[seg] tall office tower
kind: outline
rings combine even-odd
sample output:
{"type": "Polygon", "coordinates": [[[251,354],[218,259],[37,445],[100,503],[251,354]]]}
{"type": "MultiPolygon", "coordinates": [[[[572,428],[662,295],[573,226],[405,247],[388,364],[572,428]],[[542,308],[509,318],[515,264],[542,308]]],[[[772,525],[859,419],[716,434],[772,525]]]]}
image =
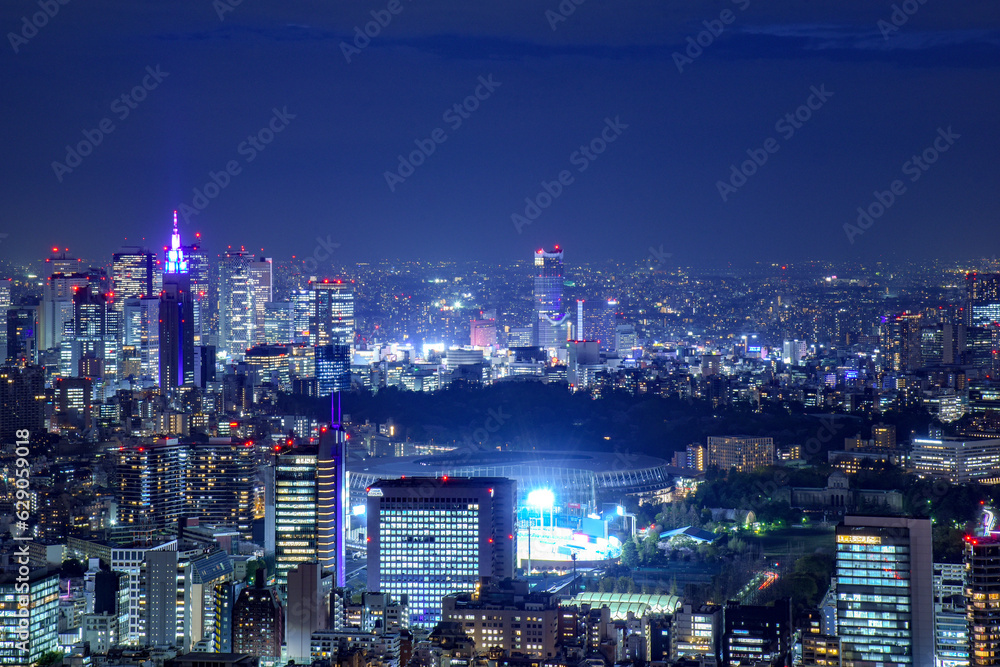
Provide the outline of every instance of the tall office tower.
{"type": "Polygon", "coordinates": [[[256,289],[250,266],[254,263],[254,254],[241,251],[227,252],[220,262],[220,273],[218,319],[219,323],[219,351],[225,355],[229,361],[241,361],[247,349],[253,345],[255,340],[254,326],[256,317],[256,305],[254,301],[256,289]]]}
{"type": "Polygon", "coordinates": [[[579,340],[599,341],[601,351],[611,351],[615,349],[615,321],[618,304],[617,300],[611,299],[577,300],[576,325],[575,337],[579,340]]]}
{"type": "Polygon", "coordinates": [[[313,293],[313,311],[309,328],[311,345],[320,346],[336,343],[350,346],[354,344],[355,326],[353,285],[340,280],[325,279],[311,282],[313,293]]]}
{"type": "Polygon", "coordinates": [[[472,319],[470,323],[470,344],[474,347],[489,347],[496,346],[497,342],[496,322],[495,319],[472,319]]]}
{"type": "Polygon", "coordinates": [[[962,354],[963,363],[984,371],[990,376],[997,372],[1000,359],[998,352],[1000,348],[1000,327],[990,325],[983,327],[968,327],[965,332],[964,348],[962,354]]]}
{"type": "Polygon", "coordinates": [[[534,253],[535,276],[534,281],[534,316],[533,325],[535,334],[534,345],[540,347],[551,347],[559,343],[556,334],[553,330],[556,323],[564,315],[562,311],[563,283],[563,252],[558,245],[554,250],[547,252],[541,248],[534,253]]]}
{"type": "Polygon", "coordinates": [[[23,439],[16,436],[18,430],[27,430],[33,436],[44,432],[46,398],[44,369],[39,366],[30,366],[18,367],[11,366],[0,368],[0,441],[8,443],[23,439]]]}
{"type": "Polygon", "coordinates": [[[301,563],[289,572],[284,626],[288,658],[299,664],[311,664],[311,636],[314,631],[329,627],[329,605],[323,591],[322,574],[323,567],[318,563],[301,563]]]}
{"type": "Polygon", "coordinates": [[[179,443],[176,439],[162,439],[150,444],[125,447],[119,450],[117,462],[117,479],[118,525],[146,529],[162,529],[174,526],[185,510],[184,478],[187,465],[188,447],[179,443]]]}
{"type": "Polygon", "coordinates": [[[33,307],[13,307],[6,310],[6,328],[7,334],[6,359],[7,363],[16,364],[32,364],[38,362],[38,351],[36,334],[37,330],[37,309],[33,307]]]}
{"type": "Polygon", "coordinates": [[[842,657],[844,666],[886,667],[901,665],[934,665],[934,644],[931,523],[929,519],[918,519],[846,515],[836,530],[837,551],[836,560],[837,631],[842,643],[842,657]]]}
{"type": "Polygon", "coordinates": [[[155,254],[147,249],[135,246],[128,246],[113,254],[112,269],[112,288],[114,295],[114,303],[123,304],[128,298],[153,297],[158,295],[162,287],[162,278],[155,254]]]}
{"type": "Polygon", "coordinates": [[[73,319],[73,297],[77,292],[88,289],[89,277],[87,273],[76,273],[66,274],[58,273],[47,277],[42,300],[39,306],[37,339],[39,351],[59,348],[67,323],[73,319]]]}
{"type": "Polygon", "coordinates": [[[12,306],[11,287],[11,279],[0,279],[0,365],[6,362],[7,346],[7,310],[12,306]]]}
{"type": "Polygon", "coordinates": [[[933,563],[933,576],[935,635],[935,656],[939,667],[958,667],[969,664],[969,640],[967,614],[966,583],[966,566],[962,563],[933,563]]]}
{"type": "Polygon", "coordinates": [[[351,348],[346,344],[329,344],[315,347],[315,370],[319,396],[327,396],[339,392],[349,390],[351,381],[350,360],[351,348]]]}
{"type": "Polygon", "coordinates": [[[773,606],[746,606],[734,601],[728,601],[724,613],[724,630],[722,638],[723,665],[782,664],[790,664],[793,632],[791,599],[785,598],[775,601],[773,606]]]}
{"type": "Polygon", "coordinates": [[[964,312],[965,319],[964,324],[968,326],[981,327],[1000,321],[1000,274],[982,274],[975,272],[971,272],[966,275],[966,300],[964,312]]]}
{"type": "Polygon", "coordinates": [[[59,569],[46,567],[29,571],[24,575],[19,574],[16,569],[0,576],[0,598],[3,602],[3,612],[0,616],[0,665],[24,666],[37,664],[44,654],[57,651],[59,647],[58,627],[60,618],[59,601],[59,569]],[[26,625],[22,624],[22,619],[26,619],[26,625]]]}
{"type": "Polygon", "coordinates": [[[290,301],[280,301],[265,303],[264,322],[264,343],[269,344],[287,344],[296,342],[294,314],[294,303],[290,301]]]}
{"type": "Polygon", "coordinates": [[[274,477],[275,550],[276,581],[279,591],[284,592],[286,588],[288,572],[299,563],[317,561],[317,536],[318,530],[317,511],[317,465],[318,451],[316,447],[300,447],[280,452],[276,458],[274,477]]]}
{"type": "Polygon", "coordinates": [[[323,568],[335,573],[334,584],[338,587],[346,587],[346,544],[345,537],[350,517],[346,514],[349,503],[349,491],[346,480],[346,434],[340,424],[339,414],[334,413],[332,428],[321,436],[317,467],[318,559],[323,568]]]}
{"type": "Polygon", "coordinates": [[[271,258],[260,257],[250,263],[249,272],[253,294],[254,315],[252,344],[264,344],[266,340],[265,332],[266,312],[266,304],[272,301],[273,295],[273,267],[271,258]]]}
{"type": "Polygon", "coordinates": [[[885,350],[884,367],[897,372],[908,372],[920,368],[923,364],[920,345],[922,320],[921,314],[907,311],[898,315],[884,318],[881,325],[882,339],[882,349],[885,350]]]}
{"type": "Polygon", "coordinates": [[[160,326],[160,298],[156,297],[126,298],[123,308],[123,337],[124,345],[135,346],[139,361],[141,378],[160,386],[160,346],[159,342],[160,326]]]}
{"type": "Polygon", "coordinates": [[[190,264],[181,241],[175,212],[171,244],[166,253],[163,278],[163,289],[160,295],[159,311],[158,352],[160,386],[166,389],[193,385],[195,380],[194,373],[194,303],[190,275],[190,264]]]}
{"type": "MultiPolygon", "coordinates": [[[[207,341],[207,337],[211,332],[210,325],[215,308],[210,297],[210,266],[207,253],[202,250],[199,243],[179,246],[187,262],[187,272],[190,282],[190,291],[193,302],[192,308],[194,340],[194,345],[204,345],[207,341]]],[[[200,239],[200,234],[196,233],[196,239],[200,239]]]]}
{"type": "Polygon", "coordinates": [[[100,377],[113,377],[117,375],[119,359],[120,313],[114,309],[113,303],[105,293],[82,289],[73,296],[74,310],[70,334],[63,342],[61,353],[62,368],[61,373],[64,377],[94,375],[82,372],[81,364],[85,359],[99,359],[100,377]]]}
{"type": "Polygon", "coordinates": [[[975,667],[1000,665],[1000,568],[1000,535],[989,532],[985,535],[966,536],[964,546],[966,615],[969,643],[969,664],[975,667]]]}
{"type": "Polygon", "coordinates": [[[311,324],[313,315],[316,292],[311,289],[294,289],[291,294],[293,326],[293,342],[298,343],[310,344],[311,324]]]}
{"type": "Polygon", "coordinates": [[[83,263],[81,259],[72,257],[69,253],[68,247],[61,252],[58,247],[52,247],[52,253],[45,261],[45,272],[51,275],[57,273],[68,274],[80,271],[83,263]]]}
{"type": "Polygon", "coordinates": [[[407,599],[411,625],[431,627],[441,621],[442,597],[448,593],[473,591],[483,577],[513,577],[516,556],[515,517],[516,482],[503,478],[443,478],[412,478],[378,481],[368,489],[367,518],[368,554],[367,558],[368,590],[383,592],[398,600],[407,599]]]}
{"type": "Polygon", "coordinates": [[[281,646],[284,639],[283,613],[282,606],[275,591],[264,587],[264,570],[257,570],[254,586],[242,589],[233,609],[233,626],[232,649],[233,653],[250,655],[256,657],[281,658],[281,646]]]}
{"type": "Polygon", "coordinates": [[[773,465],[775,454],[773,438],[736,435],[734,436],[709,436],[707,440],[708,460],[708,465],[718,467],[720,471],[727,471],[733,467],[739,472],[751,472],[758,468],[773,465]]]}
{"type": "Polygon", "coordinates": [[[189,446],[185,481],[186,513],[208,524],[225,525],[235,528],[243,541],[252,541],[255,470],[253,442],[213,436],[207,443],[196,443],[189,446]]]}

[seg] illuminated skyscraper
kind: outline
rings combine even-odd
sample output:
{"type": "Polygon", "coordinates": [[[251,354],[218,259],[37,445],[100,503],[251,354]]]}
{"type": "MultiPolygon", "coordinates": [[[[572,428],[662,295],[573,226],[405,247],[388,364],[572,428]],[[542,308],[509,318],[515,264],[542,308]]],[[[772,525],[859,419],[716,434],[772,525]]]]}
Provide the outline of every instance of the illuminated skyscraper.
{"type": "Polygon", "coordinates": [[[555,330],[565,315],[562,311],[563,283],[563,252],[559,246],[555,246],[555,250],[547,252],[541,249],[535,252],[534,259],[535,276],[534,281],[534,338],[536,346],[549,347],[565,342],[565,338],[560,342],[555,330]]]}
{"type": "Polygon", "coordinates": [[[599,341],[600,351],[611,351],[615,349],[615,321],[618,302],[613,299],[597,299],[593,300],[577,300],[576,329],[575,336],[576,340],[599,341]]]}
{"type": "Polygon", "coordinates": [[[246,350],[254,344],[255,338],[254,328],[256,317],[256,306],[254,299],[256,287],[250,268],[254,258],[252,254],[241,251],[227,252],[220,263],[219,308],[219,347],[231,361],[242,360],[246,350]]]}
{"type": "Polygon", "coordinates": [[[181,444],[175,439],[162,439],[150,444],[125,447],[118,452],[117,465],[117,483],[118,524],[146,528],[172,528],[185,511],[185,472],[187,468],[188,446],[181,444]]]}
{"type": "Polygon", "coordinates": [[[0,616],[0,665],[20,666],[37,664],[44,655],[59,650],[59,638],[58,629],[60,617],[59,602],[59,568],[46,568],[27,571],[23,576],[14,569],[0,576],[0,598],[3,602],[3,612],[0,616]],[[23,648],[17,645],[23,641],[23,648]],[[23,616],[18,608],[23,608],[23,616]]]}
{"type": "Polygon", "coordinates": [[[6,358],[8,363],[36,363],[38,359],[38,351],[36,334],[37,328],[37,309],[32,307],[8,308],[6,314],[6,325],[7,337],[6,358]]]}
{"type": "Polygon", "coordinates": [[[238,529],[241,540],[252,541],[252,533],[255,472],[253,442],[227,438],[210,438],[209,442],[192,444],[187,454],[185,491],[187,513],[198,518],[208,524],[226,525],[238,529]]]}
{"type": "Polygon", "coordinates": [[[346,458],[345,454],[346,434],[337,422],[323,435],[320,446],[317,467],[318,543],[318,559],[323,568],[335,573],[335,585],[341,587],[345,586],[346,545],[344,536],[346,532],[348,497],[349,492],[346,482],[346,458]]]}
{"type": "Polygon", "coordinates": [[[837,631],[842,643],[842,658],[844,666],[889,667],[899,665],[934,665],[933,582],[931,523],[929,519],[917,519],[847,515],[836,529],[837,552],[836,560],[837,631]]]}
{"type": "Polygon", "coordinates": [[[175,212],[171,245],[166,251],[163,280],[163,290],[160,296],[158,344],[160,387],[173,388],[194,384],[194,304],[190,276],[190,264],[180,240],[177,217],[175,212]]]}
{"type": "Polygon", "coordinates": [[[444,478],[412,478],[378,481],[368,489],[367,517],[368,553],[367,559],[368,590],[384,592],[397,601],[407,597],[411,625],[430,627],[441,621],[441,601],[445,594],[474,591],[482,577],[513,577],[516,546],[514,531],[516,482],[503,478],[444,478]]]}
{"type": "Polygon", "coordinates": [[[315,371],[317,380],[318,392],[319,396],[327,396],[337,392],[350,390],[351,375],[350,366],[350,347],[346,344],[329,344],[315,347],[315,371]]]}
{"type": "Polygon", "coordinates": [[[280,592],[285,590],[288,572],[299,563],[317,561],[317,540],[318,536],[317,507],[317,464],[318,452],[316,447],[301,447],[280,452],[276,458],[274,477],[275,555],[276,581],[280,592]]]}
{"type": "Polygon", "coordinates": [[[112,288],[114,295],[115,303],[122,304],[126,299],[136,297],[150,297],[158,295],[162,286],[162,280],[155,254],[145,248],[134,246],[126,246],[113,255],[112,270],[112,288]]]}
{"type": "Polygon", "coordinates": [[[253,293],[253,305],[254,315],[252,344],[262,344],[266,343],[265,323],[266,319],[266,304],[272,301],[273,293],[273,271],[271,258],[259,257],[249,265],[249,272],[253,293]]]}
{"type": "Polygon", "coordinates": [[[135,347],[139,360],[141,377],[151,383],[160,386],[160,346],[159,342],[160,330],[160,298],[156,297],[126,298],[123,309],[124,345],[135,347]]]}
{"type": "Polygon", "coordinates": [[[966,302],[964,312],[966,326],[983,327],[1000,322],[1000,274],[982,274],[973,272],[966,274],[966,302]]]}
{"type": "Polygon", "coordinates": [[[975,667],[1000,665],[1000,569],[1000,534],[965,536],[965,581],[966,615],[969,643],[969,664],[975,667]]]}
{"type": "Polygon", "coordinates": [[[310,345],[321,346],[335,343],[353,346],[355,329],[353,286],[340,280],[325,280],[312,282],[311,287],[314,292],[313,313],[310,324],[310,345]]]}

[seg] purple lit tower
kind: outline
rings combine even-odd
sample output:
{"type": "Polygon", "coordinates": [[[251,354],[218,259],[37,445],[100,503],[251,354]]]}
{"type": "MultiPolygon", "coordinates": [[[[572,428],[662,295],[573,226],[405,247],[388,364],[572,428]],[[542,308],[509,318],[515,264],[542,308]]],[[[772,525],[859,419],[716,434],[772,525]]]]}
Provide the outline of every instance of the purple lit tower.
{"type": "Polygon", "coordinates": [[[159,345],[160,383],[163,388],[173,388],[194,384],[194,325],[193,298],[189,273],[189,262],[181,245],[177,215],[175,210],[171,246],[165,249],[166,258],[163,277],[163,288],[160,294],[159,317],[159,345]]]}
{"type": "Polygon", "coordinates": [[[335,585],[343,588],[346,584],[346,536],[350,519],[347,512],[349,490],[346,481],[346,432],[342,424],[342,420],[339,391],[331,396],[331,429],[321,437],[317,467],[318,559],[324,569],[336,572],[335,585]]]}

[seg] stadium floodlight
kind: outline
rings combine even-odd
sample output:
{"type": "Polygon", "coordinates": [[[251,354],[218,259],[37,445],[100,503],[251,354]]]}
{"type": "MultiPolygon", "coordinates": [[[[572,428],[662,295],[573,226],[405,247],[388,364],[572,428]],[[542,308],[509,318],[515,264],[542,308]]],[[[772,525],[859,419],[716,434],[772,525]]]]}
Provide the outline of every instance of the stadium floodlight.
{"type": "Polygon", "coordinates": [[[527,498],[528,505],[540,510],[552,510],[555,500],[554,493],[548,489],[537,489],[528,493],[527,498]]]}

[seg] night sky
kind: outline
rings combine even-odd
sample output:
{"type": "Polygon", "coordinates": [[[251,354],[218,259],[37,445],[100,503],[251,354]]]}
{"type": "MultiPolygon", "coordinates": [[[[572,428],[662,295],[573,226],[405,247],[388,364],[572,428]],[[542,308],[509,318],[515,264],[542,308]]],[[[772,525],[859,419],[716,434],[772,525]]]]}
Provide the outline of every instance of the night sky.
{"type": "Polygon", "coordinates": [[[279,260],[310,255],[322,237],[345,263],[374,260],[527,259],[536,247],[562,244],[568,263],[609,258],[638,261],[662,246],[679,265],[810,259],[928,258],[993,255],[1000,222],[1000,10],[994,0],[885,2],[872,0],[581,1],[542,0],[464,3],[432,0],[264,1],[41,0],[59,8],[37,31],[21,21],[42,11],[37,0],[5,0],[0,8],[1,157],[0,258],[34,261],[56,244],[94,262],[105,262],[119,245],[142,241],[159,248],[167,241],[171,214],[231,163],[234,173],[183,230],[200,233],[209,251],[241,244],[279,260]],[[897,192],[884,214],[850,240],[844,227],[898,179],[897,192]],[[767,160],[740,187],[720,193],[719,183],[753,155],[767,160]],[[101,142],[69,172],[66,146],[86,142],[84,131],[101,142]],[[373,21],[372,11],[388,23],[361,49],[355,45],[355,29],[373,21]],[[417,150],[417,142],[435,149],[410,175],[397,156],[417,150]],[[511,214],[525,215],[526,197],[550,204],[529,224],[515,225],[511,214]],[[278,131],[260,151],[245,142],[270,124],[278,131]],[[933,165],[905,164],[940,138],[933,165]],[[805,122],[775,124],[811,101],[805,122]],[[590,144],[604,151],[589,157],[577,150],[590,144]]]}

